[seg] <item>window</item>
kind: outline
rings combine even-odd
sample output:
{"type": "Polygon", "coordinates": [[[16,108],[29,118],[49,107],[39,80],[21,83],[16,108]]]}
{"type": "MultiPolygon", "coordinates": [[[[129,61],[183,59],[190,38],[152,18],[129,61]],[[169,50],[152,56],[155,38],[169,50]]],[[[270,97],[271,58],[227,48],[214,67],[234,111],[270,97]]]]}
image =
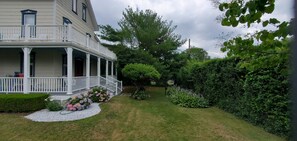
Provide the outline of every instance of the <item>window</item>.
{"type": "Polygon", "coordinates": [[[82,21],[83,19],[86,23],[87,10],[87,8],[85,4],[83,2],[82,7],[82,21]]]}
{"type": "Polygon", "coordinates": [[[63,18],[63,25],[65,25],[72,24],[72,23],[68,18],[64,17],[63,18]]]}
{"type": "Polygon", "coordinates": [[[87,36],[91,38],[92,37],[90,33],[86,33],[87,36]]]}
{"type": "Polygon", "coordinates": [[[72,10],[76,15],[77,13],[77,0],[72,0],[72,10]]]}
{"type": "MultiPolygon", "coordinates": [[[[24,25],[28,25],[30,29],[30,37],[35,37],[36,33],[36,26],[35,28],[36,22],[36,17],[37,11],[28,9],[27,10],[23,10],[21,11],[22,15],[22,23],[20,24],[24,25]]],[[[26,28],[22,27],[22,32],[21,34],[23,38],[25,35],[25,29],[26,28]]]]}

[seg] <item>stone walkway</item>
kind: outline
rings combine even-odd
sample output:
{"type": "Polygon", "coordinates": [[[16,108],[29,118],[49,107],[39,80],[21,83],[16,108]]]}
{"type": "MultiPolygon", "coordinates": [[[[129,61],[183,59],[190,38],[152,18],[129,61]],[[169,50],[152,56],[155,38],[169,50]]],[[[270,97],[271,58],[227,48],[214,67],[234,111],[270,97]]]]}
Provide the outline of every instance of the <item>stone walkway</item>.
{"type": "Polygon", "coordinates": [[[57,111],[55,112],[47,110],[49,109],[44,109],[33,113],[29,115],[28,115],[24,117],[33,121],[40,122],[52,122],[67,121],[71,121],[78,120],[86,118],[99,114],[101,110],[99,106],[99,103],[92,103],[89,108],[81,111],[73,111],[75,112],[67,111],[57,111]]]}

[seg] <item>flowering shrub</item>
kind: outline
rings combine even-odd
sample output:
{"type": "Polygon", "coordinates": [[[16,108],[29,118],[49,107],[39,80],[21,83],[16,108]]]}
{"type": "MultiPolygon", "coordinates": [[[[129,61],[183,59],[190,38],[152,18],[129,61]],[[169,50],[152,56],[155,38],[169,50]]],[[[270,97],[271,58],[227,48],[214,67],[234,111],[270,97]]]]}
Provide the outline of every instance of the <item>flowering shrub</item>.
{"type": "Polygon", "coordinates": [[[182,107],[193,108],[207,108],[209,106],[209,102],[205,98],[200,95],[198,95],[194,93],[191,91],[177,87],[172,87],[168,90],[167,94],[169,98],[172,103],[178,105],[182,107]]]}
{"type": "Polygon", "coordinates": [[[50,111],[59,111],[63,109],[63,105],[62,107],[61,104],[56,101],[55,101],[50,97],[49,97],[45,99],[46,103],[46,108],[50,111]]]}
{"type": "Polygon", "coordinates": [[[88,93],[90,99],[94,102],[105,102],[109,100],[110,99],[110,95],[108,94],[107,90],[101,87],[96,87],[94,88],[90,91],[88,93]]]}
{"type": "Polygon", "coordinates": [[[74,96],[68,99],[67,103],[66,104],[66,109],[70,111],[74,111],[87,109],[90,105],[92,102],[93,101],[89,98],[89,94],[82,94],[80,95],[74,96]]]}

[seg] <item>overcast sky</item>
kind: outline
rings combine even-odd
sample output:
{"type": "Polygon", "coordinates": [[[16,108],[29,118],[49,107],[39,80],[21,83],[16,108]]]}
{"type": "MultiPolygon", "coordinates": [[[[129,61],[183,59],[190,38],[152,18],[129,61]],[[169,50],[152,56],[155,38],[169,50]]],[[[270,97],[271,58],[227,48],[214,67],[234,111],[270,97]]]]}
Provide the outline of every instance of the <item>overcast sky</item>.
{"type": "MultiPolygon", "coordinates": [[[[129,6],[133,8],[138,8],[141,10],[150,9],[162,16],[164,20],[173,21],[173,25],[177,25],[176,33],[180,34],[185,39],[191,39],[191,45],[205,49],[211,57],[225,57],[224,53],[220,52],[220,45],[224,40],[224,38],[232,37],[240,34],[244,34],[255,31],[260,28],[256,26],[248,29],[243,27],[243,26],[235,28],[229,27],[223,27],[216,19],[218,16],[224,14],[215,8],[210,0],[91,0],[95,14],[98,24],[103,25],[108,24],[116,28],[118,28],[117,22],[122,18],[122,11],[129,6]]],[[[276,17],[281,20],[287,20],[287,21],[293,17],[293,0],[276,0],[276,8],[273,14],[263,18],[276,17]]],[[[188,48],[188,41],[179,49],[183,50],[188,48]]]]}

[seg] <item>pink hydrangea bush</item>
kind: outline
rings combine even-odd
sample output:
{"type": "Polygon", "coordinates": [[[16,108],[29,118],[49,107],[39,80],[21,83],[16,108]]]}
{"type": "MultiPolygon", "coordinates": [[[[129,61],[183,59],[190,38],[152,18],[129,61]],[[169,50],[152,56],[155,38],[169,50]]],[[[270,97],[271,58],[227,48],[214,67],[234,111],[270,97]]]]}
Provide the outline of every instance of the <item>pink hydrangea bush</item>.
{"type": "Polygon", "coordinates": [[[68,99],[67,103],[66,104],[66,109],[69,111],[78,111],[86,109],[91,105],[92,101],[89,97],[89,95],[87,94],[83,94],[75,96],[74,96],[68,99]]]}
{"type": "Polygon", "coordinates": [[[107,90],[101,87],[96,87],[94,88],[88,92],[90,99],[94,102],[105,102],[109,100],[110,99],[110,95],[107,90]]]}

